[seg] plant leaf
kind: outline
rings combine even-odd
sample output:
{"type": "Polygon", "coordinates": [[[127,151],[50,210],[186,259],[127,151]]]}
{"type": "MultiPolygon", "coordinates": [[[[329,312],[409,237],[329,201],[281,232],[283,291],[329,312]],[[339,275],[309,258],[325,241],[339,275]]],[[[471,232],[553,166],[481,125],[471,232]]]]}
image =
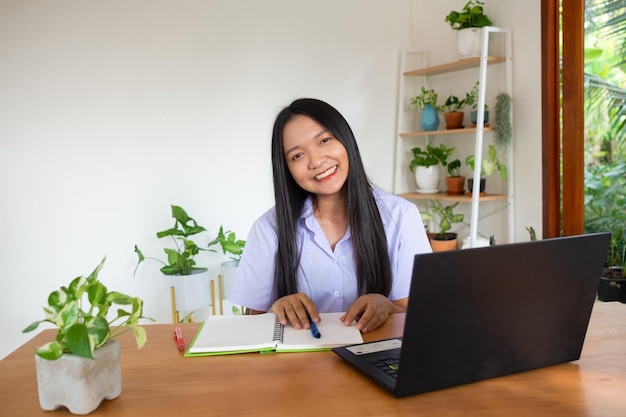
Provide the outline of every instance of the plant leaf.
{"type": "Polygon", "coordinates": [[[24,329],[21,331],[24,333],[26,333],[34,330],[42,323],[46,321],[44,320],[40,321],[36,321],[32,323],[24,329]]]}
{"type": "Polygon", "coordinates": [[[140,349],[146,344],[147,340],[147,336],[146,332],[144,328],[139,326],[131,326],[136,340],[137,346],[140,349]]]}
{"type": "Polygon", "coordinates": [[[95,349],[95,345],[89,336],[89,332],[85,324],[77,323],[68,328],[64,339],[66,345],[70,352],[82,357],[93,358],[93,354],[95,349]]]}
{"type": "Polygon", "coordinates": [[[109,325],[107,321],[104,317],[95,317],[91,322],[86,325],[87,332],[90,342],[90,346],[94,346],[94,349],[99,347],[107,341],[110,333],[109,325]]]}
{"type": "Polygon", "coordinates": [[[65,350],[66,346],[61,342],[57,341],[53,341],[45,344],[36,349],[35,353],[39,356],[45,359],[50,360],[55,360],[62,356],[65,350]]]}

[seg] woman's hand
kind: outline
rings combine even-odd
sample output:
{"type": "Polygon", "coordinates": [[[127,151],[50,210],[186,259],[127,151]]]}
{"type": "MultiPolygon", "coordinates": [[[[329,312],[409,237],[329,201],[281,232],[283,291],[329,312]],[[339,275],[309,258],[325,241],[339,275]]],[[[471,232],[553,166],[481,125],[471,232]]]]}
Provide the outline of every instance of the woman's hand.
{"type": "Polygon", "coordinates": [[[383,295],[373,293],[360,296],[345,314],[340,318],[345,325],[349,325],[358,317],[360,317],[356,325],[357,329],[364,333],[375,329],[384,324],[390,315],[397,312],[405,312],[408,299],[403,299],[392,301],[383,295]]]}
{"type": "Polygon", "coordinates": [[[286,325],[288,321],[296,329],[310,329],[309,318],[317,324],[320,320],[319,314],[313,302],[308,296],[303,293],[297,293],[282,297],[275,302],[268,311],[275,312],[281,324],[286,325]]]}

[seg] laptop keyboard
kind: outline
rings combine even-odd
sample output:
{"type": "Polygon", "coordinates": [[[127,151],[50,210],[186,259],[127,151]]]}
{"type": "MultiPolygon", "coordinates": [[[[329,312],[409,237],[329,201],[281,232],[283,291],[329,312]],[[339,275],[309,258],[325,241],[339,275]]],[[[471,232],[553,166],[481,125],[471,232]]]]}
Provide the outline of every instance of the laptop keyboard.
{"type": "Polygon", "coordinates": [[[397,378],[397,373],[399,369],[399,355],[397,356],[392,356],[388,357],[371,359],[369,363],[375,366],[382,371],[394,378],[397,378]]]}

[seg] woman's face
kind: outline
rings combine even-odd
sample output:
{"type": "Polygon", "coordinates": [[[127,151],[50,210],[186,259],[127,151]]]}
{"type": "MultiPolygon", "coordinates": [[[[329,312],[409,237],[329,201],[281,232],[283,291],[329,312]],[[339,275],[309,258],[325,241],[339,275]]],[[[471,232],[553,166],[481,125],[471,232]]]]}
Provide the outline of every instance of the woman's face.
{"type": "Polygon", "coordinates": [[[341,142],[321,125],[309,117],[302,115],[295,115],[285,126],[283,132],[283,150],[286,163],[290,172],[297,184],[305,190],[320,196],[328,196],[338,193],[342,188],[347,178],[349,170],[349,161],[347,151],[341,142]]]}

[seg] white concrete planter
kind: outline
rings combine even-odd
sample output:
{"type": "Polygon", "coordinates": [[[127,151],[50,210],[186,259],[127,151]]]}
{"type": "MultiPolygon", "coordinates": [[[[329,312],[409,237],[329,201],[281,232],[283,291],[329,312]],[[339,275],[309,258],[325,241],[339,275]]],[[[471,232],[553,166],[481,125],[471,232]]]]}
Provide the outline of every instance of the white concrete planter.
{"type": "Polygon", "coordinates": [[[41,408],[48,411],[55,410],[63,406],[68,408],[71,413],[83,415],[91,412],[97,408],[104,399],[112,400],[122,393],[122,386],[119,342],[111,340],[94,352],[95,360],[66,353],[56,360],[47,360],[35,355],[39,398],[41,408]]]}
{"type": "Polygon", "coordinates": [[[175,292],[175,297],[176,309],[180,311],[191,311],[205,308],[211,304],[210,281],[210,276],[208,270],[202,269],[190,275],[181,275],[169,276],[171,284],[174,288],[175,292]]]}
{"type": "Polygon", "coordinates": [[[482,28],[468,28],[457,31],[458,50],[461,57],[462,58],[479,57],[481,53],[482,41],[482,28]]]}

